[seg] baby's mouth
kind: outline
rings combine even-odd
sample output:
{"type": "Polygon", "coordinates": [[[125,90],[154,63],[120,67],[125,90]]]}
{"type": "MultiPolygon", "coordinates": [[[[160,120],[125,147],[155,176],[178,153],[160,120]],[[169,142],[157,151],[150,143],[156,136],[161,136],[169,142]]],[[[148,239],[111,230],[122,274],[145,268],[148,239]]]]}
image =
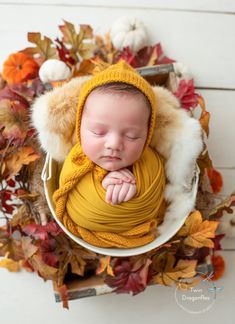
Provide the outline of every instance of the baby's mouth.
{"type": "Polygon", "coordinates": [[[119,157],[115,156],[103,156],[104,159],[113,161],[120,160],[121,160],[119,157]]]}

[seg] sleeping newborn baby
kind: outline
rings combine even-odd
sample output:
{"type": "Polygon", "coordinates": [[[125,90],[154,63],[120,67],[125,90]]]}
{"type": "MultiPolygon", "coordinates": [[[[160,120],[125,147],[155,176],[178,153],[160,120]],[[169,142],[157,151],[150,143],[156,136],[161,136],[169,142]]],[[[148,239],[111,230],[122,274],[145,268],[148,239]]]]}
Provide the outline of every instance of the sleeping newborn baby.
{"type": "Polygon", "coordinates": [[[107,171],[111,171],[105,177],[102,183],[103,187],[107,190],[106,195],[106,202],[114,204],[118,204],[124,201],[128,201],[135,195],[136,191],[135,177],[131,171],[133,163],[138,160],[142,152],[147,137],[148,129],[148,124],[150,113],[150,109],[148,101],[144,95],[137,89],[131,85],[115,82],[117,83],[109,83],[94,89],[87,98],[83,111],[80,134],[81,136],[81,144],[83,151],[89,159],[107,171]]]}
{"type": "Polygon", "coordinates": [[[54,200],[56,208],[56,215],[71,232],[93,245],[103,247],[116,247],[127,248],[140,246],[151,242],[156,236],[156,228],[163,214],[165,179],[163,162],[158,153],[149,146],[155,126],[157,105],[155,96],[150,85],[131,67],[126,62],[122,61],[98,73],[84,84],[79,97],[76,120],[76,131],[77,141],[65,160],[60,176],[60,182],[58,190],[54,194],[54,200]]]}

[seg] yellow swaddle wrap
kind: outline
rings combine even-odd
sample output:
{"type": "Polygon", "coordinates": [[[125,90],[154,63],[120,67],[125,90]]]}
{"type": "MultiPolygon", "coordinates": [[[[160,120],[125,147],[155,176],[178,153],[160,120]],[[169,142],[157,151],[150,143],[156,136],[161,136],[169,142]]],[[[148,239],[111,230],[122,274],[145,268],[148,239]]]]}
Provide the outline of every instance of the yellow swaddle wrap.
{"type": "Polygon", "coordinates": [[[91,244],[100,247],[109,247],[128,248],[141,246],[153,241],[156,236],[155,231],[157,225],[162,218],[162,212],[165,183],[165,179],[163,162],[158,153],[148,146],[153,133],[156,115],[156,102],[155,97],[150,86],[144,79],[139,76],[137,72],[124,62],[121,62],[105,70],[86,83],[79,99],[76,123],[77,142],[71,150],[64,163],[60,176],[60,180],[59,189],[55,192],[53,196],[56,208],[56,215],[63,223],[69,231],[91,244]],[[132,165],[132,172],[136,178],[136,183],[137,191],[135,197],[128,201],[114,206],[105,202],[105,196],[106,192],[101,183],[107,171],[93,163],[83,152],[80,142],[80,126],[82,111],[86,98],[93,89],[98,86],[112,81],[129,83],[135,86],[145,94],[151,105],[151,111],[148,135],[144,149],[140,158],[132,165]]]}

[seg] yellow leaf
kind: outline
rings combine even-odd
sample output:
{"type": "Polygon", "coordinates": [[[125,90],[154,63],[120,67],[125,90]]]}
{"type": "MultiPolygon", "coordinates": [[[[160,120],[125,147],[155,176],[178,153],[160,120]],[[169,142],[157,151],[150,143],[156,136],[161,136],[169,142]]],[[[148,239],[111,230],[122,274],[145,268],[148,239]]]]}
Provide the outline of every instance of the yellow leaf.
{"type": "Polygon", "coordinates": [[[6,258],[2,260],[0,260],[0,267],[3,267],[7,269],[11,272],[18,272],[20,269],[21,268],[20,263],[19,261],[15,261],[11,259],[7,258],[6,258]]]}
{"type": "Polygon", "coordinates": [[[196,212],[191,213],[185,222],[185,223],[177,235],[182,237],[187,236],[184,240],[184,244],[188,245],[195,248],[207,247],[211,248],[215,247],[213,241],[209,238],[214,238],[215,236],[215,232],[217,228],[219,223],[215,221],[209,221],[207,220],[203,221],[202,218],[201,213],[198,211],[194,211],[196,212]]]}
{"type": "Polygon", "coordinates": [[[79,33],[77,33],[74,25],[64,20],[64,25],[59,26],[60,29],[63,35],[63,42],[69,45],[70,47],[70,54],[77,63],[79,61],[79,57],[78,54],[83,58],[85,59],[91,57],[92,52],[94,48],[94,43],[93,45],[90,41],[88,44],[87,40],[89,39],[91,40],[93,36],[92,29],[89,25],[80,25],[80,29],[79,33]]]}
{"type": "Polygon", "coordinates": [[[49,59],[56,58],[57,58],[57,52],[55,47],[52,47],[53,43],[51,39],[45,36],[44,39],[41,35],[41,33],[37,32],[29,32],[28,35],[28,41],[36,45],[35,47],[31,47],[27,48],[22,51],[23,52],[31,56],[33,58],[35,54],[39,54],[40,56],[40,61],[41,63],[49,59]]]}
{"type": "Polygon", "coordinates": [[[170,286],[174,283],[177,283],[180,279],[185,278],[192,278],[196,275],[196,271],[195,271],[197,263],[197,260],[179,260],[175,267],[175,258],[173,255],[169,255],[167,259],[166,264],[163,270],[153,277],[153,279],[154,283],[163,285],[170,286]]]}
{"type": "Polygon", "coordinates": [[[199,120],[201,124],[203,129],[208,137],[209,135],[209,125],[210,117],[210,113],[206,111],[205,103],[203,98],[200,95],[198,98],[198,102],[201,109],[202,110],[201,115],[199,120]]]}
{"type": "Polygon", "coordinates": [[[97,276],[98,275],[102,273],[106,270],[107,270],[107,274],[111,276],[114,276],[114,274],[111,266],[110,265],[111,256],[106,256],[101,258],[100,257],[99,266],[96,271],[97,276]]]}

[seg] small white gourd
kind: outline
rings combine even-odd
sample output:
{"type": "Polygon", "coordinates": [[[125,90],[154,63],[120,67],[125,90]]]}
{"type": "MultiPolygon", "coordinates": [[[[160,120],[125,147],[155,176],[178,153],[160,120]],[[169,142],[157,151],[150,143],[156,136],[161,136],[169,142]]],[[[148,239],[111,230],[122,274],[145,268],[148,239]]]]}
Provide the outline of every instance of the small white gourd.
{"type": "Polygon", "coordinates": [[[144,25],[141,21],[134,17],[123,17],[119,19],[112,25],[110,32],[110,34],[111,40],[116,49],[122,50],[123,48],[128,46],[131,50],[131,51],[136,52],[142,48],[147,45],[148,41],[147,33],[144,25]]]}
{"type": "Polygon", "coordinates": [[[39,77],[42,82],[45,83],[53,81],[59,81],[64,80],[70,77],[71,75],[71,71],[69,67],[62,61],[55,59],[49,59],[42,64],[39,70],[39,77]]]}

